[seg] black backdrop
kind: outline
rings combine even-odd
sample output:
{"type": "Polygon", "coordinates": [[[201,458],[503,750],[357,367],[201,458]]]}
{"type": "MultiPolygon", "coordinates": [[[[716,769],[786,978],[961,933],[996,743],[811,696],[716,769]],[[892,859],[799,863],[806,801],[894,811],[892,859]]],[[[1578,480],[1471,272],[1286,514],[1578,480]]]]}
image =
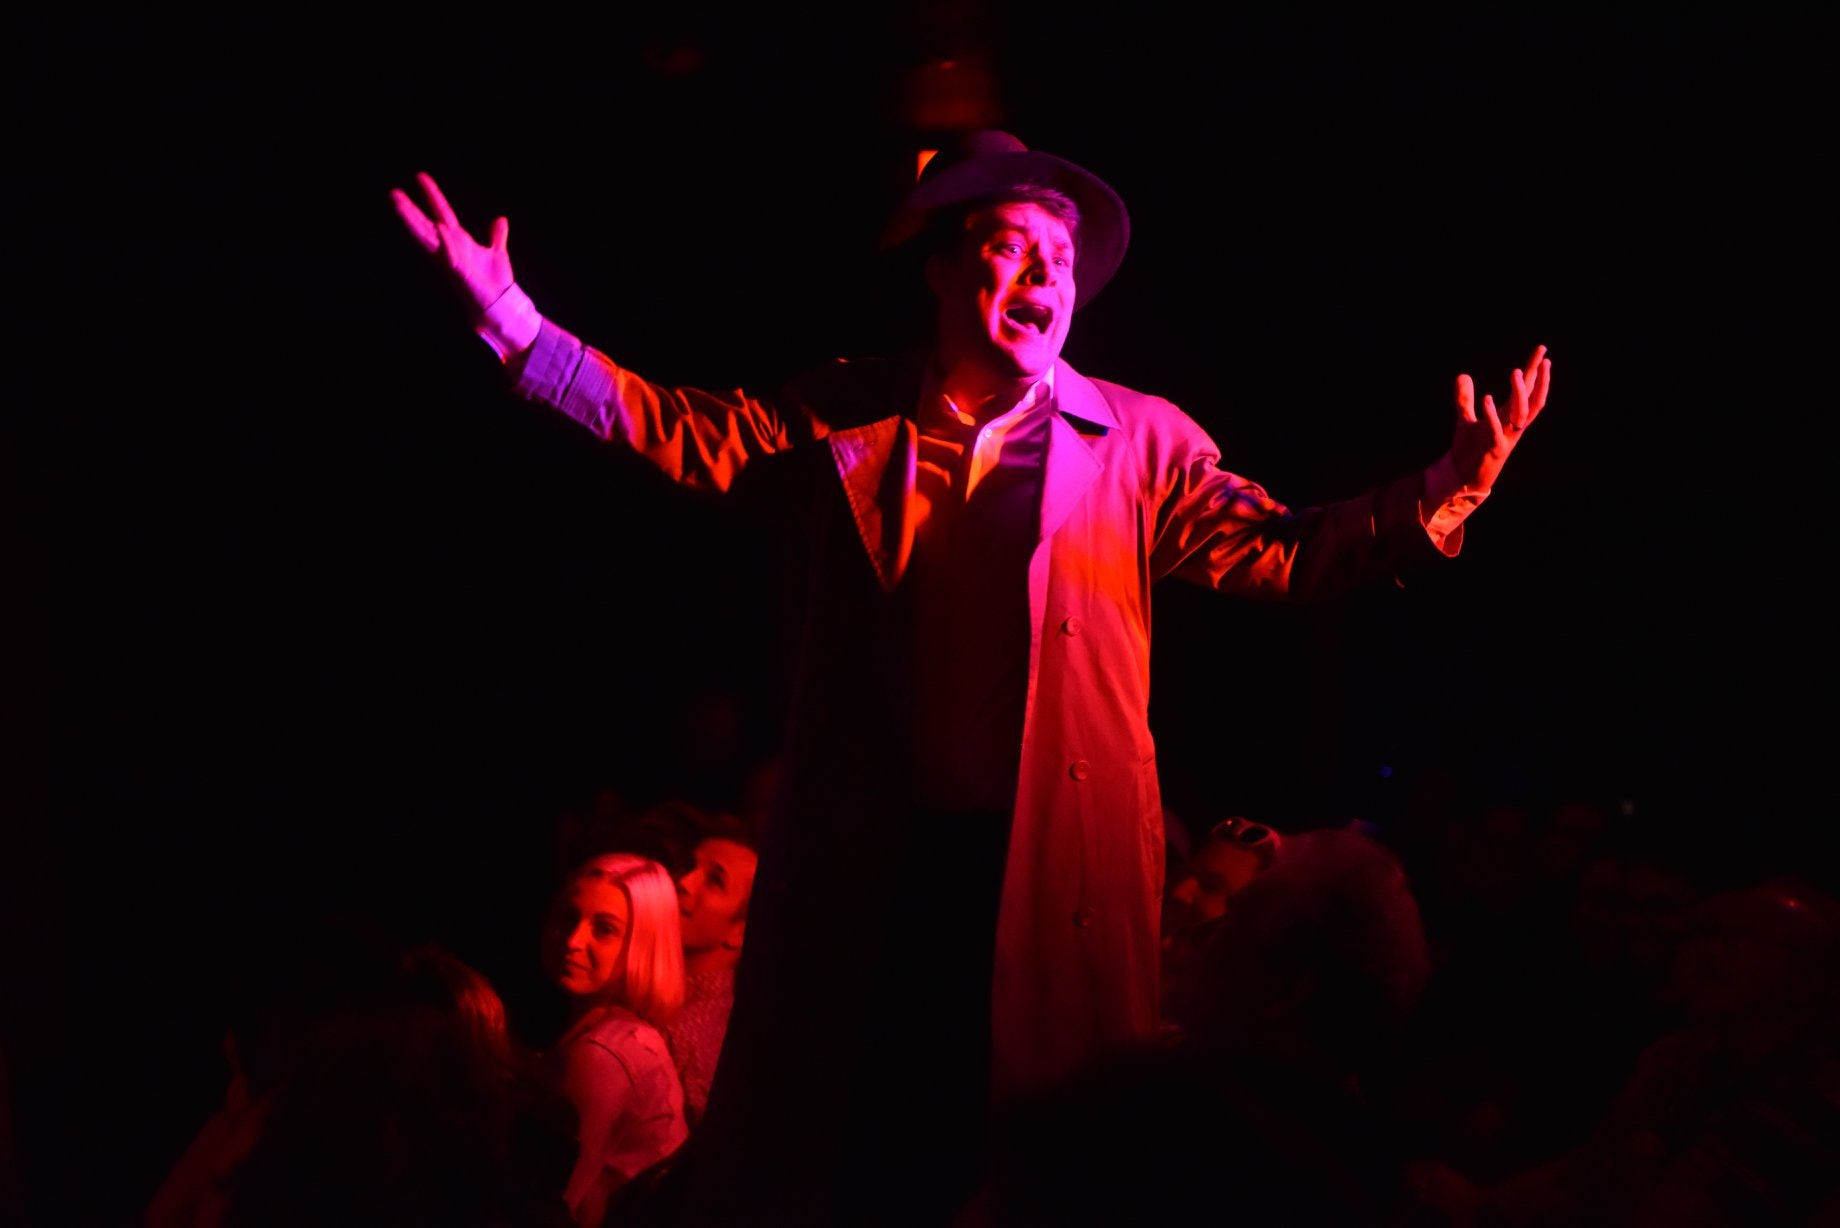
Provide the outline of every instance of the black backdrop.
{"type": "Polygon", "coordinates": [[[540,15],[499,31],[329,19],[13,19],[6,188],[9,246],[3,482],[7,608],[4,1019],[17,1206],[42,1223],[130,1219],[221,1089],[219,1002],[296,918],[334,907],[378,916],[456,949],[499,981],[517,1020],[531,1010],[528,953],[552,833],[597,791],[686,792],[714,781],[703,698],[740,691],[739,752],[770,738],[771,634],[723,559],[725,521],[572,427],[502,398],[487,359],[385,198],[427,168],[478,232],[505,213],[520,279],[551,316],[662,380],[761,387],[856,340],[865,304],[847,288],[931,118],[913,108],[952,81],[997,124],[1105,174],[1131,205],[1136,237],[1123,271],[1074,328],[1068,356],[1085,371],[1170,396],[1216,434],[1231,465],[1295,504],[1340,494],[1431,460],[1446,443],[1456,371],[1496,390],[1536,341],[1552,347],[1555,394],[1453,566],[1431,583],[1311,613],[1230,605],[1176,586],[1159,592],[1154,714],[1170,805],[1189,822],[1236,810],[1295,826],[1386,815],[1416,773],[1454,769],[1486,795],[1604,791],[1669,816],[1668,836],[1821,871],[1807,796],[1819,779],[1813,491],[1827,480],[1819,438],[1832,401],[1805,299],[1828,296],[1817,258],[1811,31],[1775,18],[1258,19],[1115,12],[1103,21],[981,3],[893,7],[880,20],[784,5],[645,16],[540,15]]]}

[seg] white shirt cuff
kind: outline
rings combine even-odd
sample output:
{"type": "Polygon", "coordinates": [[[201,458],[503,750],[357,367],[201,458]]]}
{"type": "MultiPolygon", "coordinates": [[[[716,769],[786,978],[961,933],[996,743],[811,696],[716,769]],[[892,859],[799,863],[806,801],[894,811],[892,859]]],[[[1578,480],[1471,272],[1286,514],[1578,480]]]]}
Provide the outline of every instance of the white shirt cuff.
{"type": "Polygon", "coordinates": [[[1450,456],[1446,453],[1426,471],[1420,507],[1421,520],[1434,545],[1442,554],[1453,555],[1461,548],[1463,522],[1488,496],[1488,490],[1464,487],[1458,482],[1450,456]]]}
{"type": "Polygon", "coordinates": [[[474,331],[494,350],[502,362],[508,362],[533,344],[541,328],[542,317],[527,294],[514,283],[483,311],[474,331]]]}

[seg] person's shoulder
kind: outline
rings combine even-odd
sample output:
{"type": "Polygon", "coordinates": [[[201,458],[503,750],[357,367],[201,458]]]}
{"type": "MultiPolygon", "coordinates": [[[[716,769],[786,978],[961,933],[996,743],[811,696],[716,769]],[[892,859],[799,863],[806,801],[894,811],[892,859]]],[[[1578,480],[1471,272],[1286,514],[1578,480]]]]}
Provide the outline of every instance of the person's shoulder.
{"type": "Polygon", "coordinates": [[[1111,380],[1084,375],[1063,361],[1058,369],[1056,395],[1063,412],[1136,443],[1145,443],[1161,438],[1200,443],[1201,428],[1183,409],[1167,398],[1111,380]]]}
{"type": "Polygon", "coordinates": [[[1063,401],[1079,402],[1089,395],[1099,398],[1122,421],[1151,421],[1172,415],[1185,416],[1180,408],[1165,397],[1113,380],[1084,374],[1062,359],[1056,373],[1057,391],[1063,401]]]}
{"type": "Polygon", "coordinates": [[[662,1030],[624,1007],[607,1007],[605,1015],[579,1037],[578,1041],[615,1055],[629,1068],[670,1061],[670,1048],[662,1030]]]}
{"type": "Polygon", "coordinates": [[[611,1047],[632,1038],[644,1038],[648,1033],[656,1035],[657,1029],[625,1006],[609,1005],[601,1008],[599,1016],[590,1027],[583,1030],[579,1039],[611,1047]]]}

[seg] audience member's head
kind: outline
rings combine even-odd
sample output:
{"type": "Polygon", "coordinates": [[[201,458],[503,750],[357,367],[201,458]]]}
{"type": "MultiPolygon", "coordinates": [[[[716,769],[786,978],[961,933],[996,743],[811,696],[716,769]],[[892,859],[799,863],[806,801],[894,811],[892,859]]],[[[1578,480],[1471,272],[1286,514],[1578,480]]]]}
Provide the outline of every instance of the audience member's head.
{"type": "Polygon", "coordinates": [[[652,1024],[666,1023],[682,1005],[684,990],[684,971],[677,888],[665,866],[649,858],[624,852],[604,854],[584,861],[565,881],[555,895],[543,930],[542,955],[545,974],[571,998],[578,1013],[599,1005],[621,1005],[652,1024]]]}
{"type": "Polygon", "coordinates": [[[1386,1073],[1384,1047],[1397,1039],[1428,978],[1429,956],[1416,903],[1395,854],[1357,827],[1286,834],[1270,862],[1234,887],[1171,999],[1175,1042],[1124,1049],[1000,1113],[993,1134],[987,1184],[970,1212],[998,1227],[1176,1222],[1216,1201],[1232,1222],[1257,1225],[1403,1223],[1402,1170],[1382,1115],[1372,1110],[1364,1078],[1386,1073]]]}
{"type": "Polygon", "coordinates": [[[1185,1043],[1201,1051],[1251,1052],[1311,1066],[1339,1077],[1357,1073],[1396,1039],[1418,1001],[1429,974],[1429,954],[1418,906],[1399,861],[1388,848],[1354,827],[1305,832],[1287,837],[1272,863],[1244,884],[1194,955],[1184,984],[1171,1008],[1185,1043]]]}
{"type": "Polygon", "coordinates": [[[298,1033],[284,1076],[272,1086],[254,1145],[229,1177],[223,1221],[227,1228],[243,1225],[372,1224],[432,1223],[477,1225],[518,1222],[563,1225],[559,1191],[571,1157],[566,1106],[540,1093],[528,1070],[516,1062],[499,995],[485,977],[444,949],[421,947],[335,952],[351,962],[340,1000],[329,1002],[309,1030],[298,1033]]]}
{"type": "Polygon", "coordinates": [[[1275,859],[1283,839],[1274,829],[1241,816],[1230,816],[1212,825],[1205,837],[1172,866],[1172,875],[1165,890],[1161,942],[1165,993],[1174,992],[1197,946],[1227,911],[1228,902],[1275,859]]]}
{"type": "Polygon", "coordinates": [[[500,1059],[509,1059],[515,1046],[509,1027],[503,1000],[486,975],[437,944],[423,944],[404,948],[400,958],[405,980],[405,993],[413,1001],[450,1015],[469,1031],[482,1053],[500,1059]]]}
{"type": "Polygon", "coordinates": [[[1241,816],[1230,816],[1213,825],[1204,840],[1191,850],[1184,862],[1181,876],[1168,887],[1168,895],[1182,906],[1181,921],[1191,927],[1219,918],[1226,910],[1228,900],[1244,888],[1254,876],[1272,863],[1283,840],[1274,829],[1241,816]]]}
{"type": "Polygon", "coordinates": [[[1667,990],[1690,1024],[1713,1025],[1742,1020],[1771,1019],[1828,1005],[1835,983],[1835,958],[1840,949],[1840,905],[1829,895],[1804,884],[1772,883],[1750,888],[1712,893],[1690,913],[1686,933],[1672,960],[1667,990]]]}
{"type": "Polygon", "coordinates": [[[721,812],[700,812],[696,818],[697,837],[692,850],[692,863],[677,879],[681,934],[686,961],[692,971],[734,965],[742,948],[758,857],[758,839],[753,825],[737,816],[721,812]]]}

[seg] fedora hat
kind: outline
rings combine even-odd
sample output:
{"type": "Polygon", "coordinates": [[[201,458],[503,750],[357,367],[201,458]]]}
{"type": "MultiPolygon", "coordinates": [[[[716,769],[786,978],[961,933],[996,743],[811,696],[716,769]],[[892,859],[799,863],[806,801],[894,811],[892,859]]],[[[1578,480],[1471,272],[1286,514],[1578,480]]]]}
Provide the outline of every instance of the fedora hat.
{"type": "Polygon", "coordinates": [[[992,128],[960,133],[927,162],[913,188],[895,209],[880,238],[883,250],[898,249],[922,233],[937,210],[979,200],[1021,185],[1053,188],[1073,199],[1081,215],[1078,237],[1076,310],[1090,301],[1117,271],[1129,242],[1129,217],[1121,198],[1108,184],[1080,166],[1052,154],[1030,149],[1013,134],[992,128]]]}

